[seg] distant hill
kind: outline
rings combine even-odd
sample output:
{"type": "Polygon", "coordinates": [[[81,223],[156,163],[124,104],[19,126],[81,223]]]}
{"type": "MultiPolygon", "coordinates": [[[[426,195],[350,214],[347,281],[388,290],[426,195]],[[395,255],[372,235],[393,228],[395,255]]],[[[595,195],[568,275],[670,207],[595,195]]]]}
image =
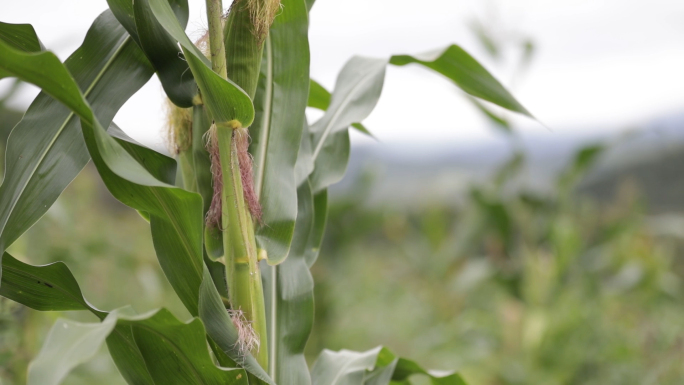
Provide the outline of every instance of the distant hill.
{"type": "MultiPolygon", "coordinates": [[[[665,116],[646,123],[628,132],[610,133],[600,129],[589,131],[583,129],[583,134],[551,134],[520,135],[519,143],[526,153],[527,165],[516,184],[541,192],[549,192],[559,171],[565,167],[579,149],[587,145],[601,143],[607,145],[607,150],[581,184],[580,191],[602,200],[612,200],[617,187],[628,179],[642,192],[651,211],[661,212],[684,207],[684,112],[665,116]]],[[[438,201],[444,204],[459,204],[472,183],[485,183],[497,168],[513,155],[513,146],[504,138],[475,145],[446,147],[442,144],[388,144],[382,143],[353,147],[347,177],[332,189],[333,196],[348,194],[363,180],[372,183],[367,202],[371,204],[408,205],[438,201]]]]}

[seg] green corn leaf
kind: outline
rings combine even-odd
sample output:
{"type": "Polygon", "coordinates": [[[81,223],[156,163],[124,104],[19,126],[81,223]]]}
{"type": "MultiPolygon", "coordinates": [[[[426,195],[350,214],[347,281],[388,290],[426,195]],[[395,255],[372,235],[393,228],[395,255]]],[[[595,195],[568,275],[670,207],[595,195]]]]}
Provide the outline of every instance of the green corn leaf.
{"type": "MultiPolygon", "coordinates": [[[[0,251],[4,250],[37,221],[51,206],[64,189],[75,177],[90,159],[80,131],[79,119],[67,108],[45,92],[41,92],[31,105],[22,120],[14,129],[8,140],[6,156],[4,180],[0,188],[0,251]]],[[[95,20],[81,47],[65,61],[65,65],[103,123],[108,124],[125,101],[143,85],[152,76],[152,70],[142,53],[109,11],[106,11],[95,20]]],[[[38,71],[38,77],[42,73],[49,77],[47,71],[38,71]]]]}
{"type": "Polygon", "coordinates": [[[392,377],[396,369],[396,368],[399,359],[395,359],[385,366],[377,367],[371,372],[366,375],[363,382],[364,385],[388,385],[392,381],[392,377]]]}
{"type": "MultiPolygon", "coordinates": [[[[181,51],[176,42],[151,16],[148,2],[134,2],[130,0],[108,0],[108,5],[120,22],[143,50],[158,76],[166,94],[173,103],[181,107],[191,107],[193,103],[193,98],[197,93],[197,88],[187,63],[184,59],[181,51]]],[[[189,13],[187,0],[175,0],[170,2],[176,18],[184,29],[187,24],[189,13]]]]}
{"type": "Polygon", "coordinates": [[[305,0],[306,2],[308,12],[309,11],[310,11],[314,4],[315,0],[305,0]]]}
{"type": "MultiPolygon", "coordinates": [[[[158,179],[169,184],[175,184],[177,162],[173,159],[157,152],[152,152],[145,146],[132,139],[113,122],[112,122],[106,132],[116,139],[119,144],[149,172],[158,179]]],[[[143,211],[138,212],[147,222],[150,222],[149,214],[143,211]]]]}
{"type": "MultiPolygon", "coordinates": [[[[199,105],[194,107],[193,111],[192,142],[192,160],[194,167],[194,177],[198,192],[202,196],[203,202],[203,216],[205,217],[210,207],[212,198],[214,193],[213,186],[213,179],[211,171],[211,163],[209,154],[206,148],[206,142],[205,135],[211,125],[211,120],[204,106],[199,105]]],[[[214,261],[223,256],[223,239],[220,229],[209,227],[205,227],[204,239],[205,245],[205,250],[208,258],[214,261]]],[[[221,286],[226,286],[225,281],[225,265],[218,263],[219,265],[214,270],[210,264],[209,266],[213,278],[216,272],[222,275],[221,286]]],[[[226,287],[226,291],[221,293],[226,297],[228,296],[226,287]]]]}
{"type": "Polygon", "coordinates": [[[254,160],[254,188],[263,210],[263,225],[257,225],[256,236],[257,246],[266,251],[269,264],[276,265],[286,258],[292,239],[297,213],[297,190],[294,172],[297,156],[296,149],[300,143],[308,92],[309,60],[308,29],[308,14],[303,0],[282,0],[282,10],[275,19],[265,43],[260,77],[254,103],[257,112],[254,123],[250,128],[251,141],[250,150],[254,160]]]}
{"type": "Polygon", "coordinates": [[[388,349],[381,347],[364,352],[357,352],[345,350],[337,352],[325,350],[320,354],[313,366],[311,375],[314,385],[355,385],[360,384],[371,385],[388,385],[392,383],[406,383],[411,375],[422,375],[428,377],[432,385],[466,385],[465,381],[457,374],[453,372],[443,372],[426,370],[413,361],[397,357],[388,349]]]}
{"type": "Polygon", "coordinates": [[[310,127],[312,139],[312,157],[314,164],[314,169],[311,178],[312,187],[315,194],[330,185],[339,181],[346,170],[349,157],[350,145],[347,127],[366,118],[372,111],[379,99],[383,84],[387,60],[359,57],[354,57],[347,62],[338,76],[330,105],[323,117],[310,127]]]}
{"type": "Polygon", "coordinates": [[[493,126],[497,128],[506,134],[512,134],[513,132],[512,128],[509,122],[504,118],[494,113],[491,109],[475,98],[471,97],[466,98],[484,115],[493,123],[493,126]]]}
{"type": "Polygon", "coordinates": [[[181,322],[164,308],[151,315],[121,321],[121,323],[130,325],[147,367],[156,384],[201,385],[217,385],[248,384],[247,375],[243,369],[229,369],[217,367],[213,362],[205,341],[205,331],[201,321],[196,318],[186,324],[181,322]]]}
{"type": "Polygon", "coordinates": [[[311,371],[312,385],[356,385],[363,384],[366,374],[374,369],[380,352],[382,348],[379,347],[362,353],[345,350],[334,352],[329,350],[325,350],[319,355],[314,364],[311,371]]]}
{"type": "Polygon", "coordinates": [[[447,48],[419,55],[395,55],[390,58],[390,64],[402,66],[412,63],[420,64],[445,76],[454,82],[457,86],[470,95],[490,102],[512,111],[520,113],[529,117],[533,117],[497,80],[467,52],[457,45],[452,45],[447,48]]]}
{"type": "MultiPolygon", "coordinates": [[[[467,385],[460,375],[452,371],[442,371],[426,370],[416,363],[416,362],[395,356],[392,352],[383,347],[378,355],[378,360],[376,363],[377,369],[385,367],[389,365],[395,365],[394,371],[392,377],[392,381],[401,382],[408,381],[409,377],[415,375],[420,375],[428,377],[432,385],[467,385]]],[[[382,384],[388,384],[387,382],[382,384]]]]}
{"type": "Polygon", "coordinates": [[[282,264],[271,266],[261,263],[266,308],[269,348],[269,374],[278,385],[304,385],[311,384],[308,368],[303,352],[313,324],[314,310],[313,288],[314,284],[305,255],[314,220],[314,209],[313,198],[309,182],[304,182],[298,190],[298,203],[299,207],[293,240],[289,256],[282,264]]]}
{"type": "MultiPolygon", "coordinates": [[[[310,107],[325,111],[330,106],[331,96],[330,92],[317,82],[310,78],[309,98],[308,99],[307,106],[310,107]]],[[[365,134],[369,136],[373,137],[370,131],[362,124],[357,122],[352,124],[352,127],[365,134]]]]}
{"type": "Polygon", "coordinates": [[[152,231],[161,264],[169,280],[183,302],[193,314],[197,313],[197,301],[202,274],[202,235],[201,200],[198,196],[173,187],[154,177],[142,166],[114,139],[105,132],[67,70],[52,53],[24,54],[0,42],[0,67],[25,81],[34,83],[72,109],[82,120],[83,135],[91,155],[105,183],[115,197],[130,206],[150,214],[152,231]]]}
{"type": "Polygon", "coordinates": [[[309,90],[309,96],[307,106],[318,109],[323,111],[327,110],[330,104],[331,100],[331,96],[330,92],[326,89],[319,83],[312,79],[310,79],[309,90]]]}
{"type": "MultiPolygon", "coordinates": [[[[345,172],[349,156],[349,139],[346,128],[368,116],[376,104],[382,90],[386,60],[354,57],[345,66],[339,74],[333,95],[328,99],[324,88],[312,80],[310,84],[311,91],[308,105],[326,110],[325,115],[311,126],[313,171],[310,177],[314,192],[317,192],[341,179],[345,172]]],[[[466,52],[455,44],[439,51],[416,56],[396,55],[389,58],[389,63],[400,66],[417,63],[440,73],[450,79],[465,92],[475,97],[491,102],[509,110],[534,118],[491,74],[466,52]]],[[[488,112],[485,106],[475,100],[476,106],[484,112],[488,112]]],[[[507,124],[498,118],[496,122],[505,128],[507,124]]],[[[493,119],[493,113],[486,114],[493,119]]]]}
{"type": "MultiPolygon", "coordinates": [[[[311,229],[306,245],[303,252],[308,266],[311,267],[316,260],[325,229],[325,225],[327,217],[327,189],[324,189],[314,195],[313,199],[314,205],[312,213],[315,222],[311,229]]],[[[309,131],[308,123],[305,122],[295,171],[295,178],[300,188],[304,184],[310,185],[309,176],[313,170],[311,135],[309,131]]]]}
{"type": "MultiPolygon", "coordinates": [[[[234,120],[239,121],[244,128],[250,126],[254,119],[254,109],[250,98],[243,90],[230,80],[223,79],[211,69],[211,66],[207,59],[189,39],[176,18],[172,9],[167,0],[139,0],[149,4],[150,14],[165,30],[169,34],[181,45],[184,54],[201,92],[202,100],[206,106],[214,122],[228,122],[234,120]]],[[[151,19],[146,22],[153,22],[151,19]]]]}
{"type": "MultiPolygon", "coordinates": [[[[167,95],[172,102],[181,107],[191,107],[193,103],[193,98],[197,93],[197,87],[187,63],[183,58],[180,50],[174,39],[164,31],[162,27],[151,17],[151,11],[146,1],[134,1],[134,7],[135,23],[141,46],[155,69],[167,95]]],[[[183,28],[187,25],[189,11],[187,1],[173,1],[174,14],[183,28]]]]}
{"type": "Polygon", "coordinates": [[[91,306],[83,296],[79,286],[71,272],[64,263],[58,262],[42,266],[33,266],[22,262],[16,259],[8,253],[4,253],[2,260],[3,273],[0,288],[0,295],[34,309],[44,311],[89,310],[102,319],[107,314],[91,306]]]}
{"type": "Polygon", "coordinates": [[[198,105],[193,107],[192,124],[192,163],[194,167],[195,186],[203,199],[203,212],[206,213],[210,207],[211,199],[213,195],[212,180],[212,175],[210,170],[211,164],[208,152],[206,148],[206,140],[205,135],[211,125],[211,120],[206,109],[203,105],[198,105]]]}
{"type": "Polygon", "coordinates": [[[156,385],[148,370],[141,352],[135,340],[132,329],[130,325],[125,325],[117,324],[112,332],[107,338],[107,346],[110,354],[119,372],[129,385],[156,385]]]}
{"type": "Polygon", "coordinates": [[[326,227],[328,210],[328,189],[324,189],[313,195],[314,223],[310,232],[305,250],[305,257],[307,265],[311,267],[317,259],[319,253],[326,227]]]}
{"type": "Polygon", "coordinates": [[[132,139],[119,128],[115,123],[111,123],[107,131],[128,153],[152,175],[157,179],[171,185],[175,184],[175,180],[177,164],[176,160],[167,156],[152,150],[132,139]]]}
{"type": "Polygon", "coordinates": [[[64,319],[58,319],[51,329],[39,354],[31,363],[28,370],[27,385],[59,385],[70,371],[78,365],[87,361],[95,355],[104,341],[114,328],[116,324],[116,314],[112,313],[100,323],[82,323],[64,319]]]}
{"type": "MultiPolygon", "coordinates": [[[[115,10],[115,14],[121,22],[129,31],[133,31],[133,25],[129,19],[133,18],[136,32],[143,48],[148,56],[152,57],[161,64],[170,65],[164,61],[170,57],[171,45],[180,44],[184,58],[202,94],[202,100],[207,107],[212,118],[217,122],[239,121],[243,127],[249,126],[254,118],[254,109],[248,95],[239,87],[229,80],[225,80],[211,70],[211,66],[208,60],[186,35],[182,23],[187,23],[187,17],[182,14],[187,7],[184,0],[178,0],[171,3],[166,0],[140,0],[131,5],[131,0],[109,0],[109,5],[115,10]],[[150,34],[146,38],[143,34],[150,34]]],[[[181,66],[173,70],[177,73],[181,66]]],[[[173,77],[169,77],[169,82],[173,82],[173,77]]],[[[181,78],[176,77],[176,83],[181,78]]]]}
{"type": "MultiPolygon", "coordinates": [[[[71,365],[58,360],[54,363],[55,349],[71,347],[77,350],[85,349],[73,344],[79,344],[78,333],[83,333],[83,346],[96,350],[105,338],[112,357],[123,376],[131,384],[153,384],[142,353],[138,348],[139,342],[134,338],[132,324],[119,322],[114,329],[102,327],[97,324],[82,324],[60,320],[50,334],[54,339],[49,338],[44,350],[51,353],[41,353],[32,367],[38,380],[58,383],[74,366],[90,357],[81,355],[77,358],[65,358],[71,365]],[[63,335],[59,334],[64,325],[79,331],[73,335],[69,332],[63,335]],[[55,364],[65,367],[67,371],[55,370],[55,364]]],[[[18,302],[37,310],[89,310],[101,319],[105,319],[108,314],[93,307],[83,297],[78,284],[69,270],[63,263],[59,262],[43,266],[34,266],[22,263],[6,253],[3,261],[5,273],[0,291],[0,295],[18,302]]],[[[210,319],[225,322],[218,328],[227,329],[230,336],[229,345],[233,350],[237,339],[237,334],[209,278],[203,286],[204,297],[211,296],[219,302],[213,309],[221,314],[210,319]]],[[[251,367],[255,372],[260,373],[268,384],[268,377],[257,364],[253,356],[242,357],[237,354],[233,356],[240,362],[245,361],[245,366],[256,365],[251,367]]],[[[160,373],[153,373],[155,379],[169,380],[160,373]]],[[[194,338],[203,343],[204,335],[195,333],[194,338]]],[[[149,349],[159,349],[159,347],[144,345],[149,349]]],[[[163,319],[172,324],[168,316],[163,319]]]]}
{"type": "MultiPolygon", "coordinates": [[[[5,252],[2,262],[4,272],[0,289],[0,295],[36,310],[45,311],[88,310],[102,320],[109,314],[92,306],[84,297],[79,286],[72,273],[64,263],[58,262],[42,266],[35,266],[20,262],[5,252]]],[[[113,332],[107,338],[107,343],[110,353],[121,373],[129,384],[154,385],[148,373],[141,355],[133,339],[130,327],[117,325],[113,332]]],[[[38,367],[50,367],[51,362],[42,362],[38,367]]],[[[44,369],[38,377],[41,381],[46,374],[44,369]]],[[[86,327],[83,330],[92,332],[94,328],[86,327]]],[[[54,374],[58,374],[59,370],[45,370],[52,371],[54,381],[54,374]]],[[[109,333],[109,328],[105,328],[101,331],[109,333]]],[[[68,325],[73,323],[69,321],[64,321],[68,325]]],[[[48,356],[47,361],[53,359],[48,356]]],[[[90,335],[91,339],[97,337],[90,335]]]]}
{"type": "Polygon", "coordinates": [[[248,384],[247,375],[243,369],[233,369],[217,367],[210,356],[205,340],[205,331],[201,321],[196,317],[188,323],[180,322],[165,308],[146,315],[135,316],[119,311],[112,312],[100,323],[82,323],[61,319],[57,321],[51,330],[41,351],[29,368],[28,385],[58,385],[75,366],[91,359],[106,339],[119,369],[121,361],[117,357],[137,364],[128,366],[121,372],[130,384],[192,384],[201,385],[248,384]],[[116,334],[120,337],[114,344],[110,343],[110,338],[116,334]]]}
{"type": "Polygon", "coordinates": [[[299,186],[306,181],[308,181],[309,176],[314,168],[312,156],[312,143],[309,126],[307,121],[305,121],[302,130],[302,135],[297,156],[297,159],[295,167],[295,179],[297,186],[299,186]]]}
{"type": "Polygon", "coordinates": [[[115,123],[112,121],[107,129],[107,133],[114,138],[119,140],[119,142],[127,142],[141,147],[145,147],[145,146],[136,141],[127,134],[115,123]]]}
{"type": "Polygon", "coordinates": [[[27,52],[38,52],[44,50],[45,48],[39,39],[32,25],[28,24],[13,24],[0,22],[0,40],[4,41],[14,48],[27,52]]]}

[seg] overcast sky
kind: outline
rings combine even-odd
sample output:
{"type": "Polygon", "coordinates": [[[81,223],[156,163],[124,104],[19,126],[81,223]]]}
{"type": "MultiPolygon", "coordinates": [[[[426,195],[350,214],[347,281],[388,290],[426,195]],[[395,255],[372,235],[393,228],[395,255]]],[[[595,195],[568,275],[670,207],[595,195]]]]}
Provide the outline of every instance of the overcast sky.
{"type": "MultiPolygon", "coordinates": [[[[338,71],[350,57],[356,54],[381,57],[401,53],[417,53],[457,43],[473,54],[534,114],[552,130],[523,118],[515,120],[522,131],[550,135],[561,132],[603,129],[620,130],[661,115],[684,110],[684,0],[508,0],[504,1],[460,0],[318,0],[311,14],[311,77],[332,89],[338,71]],[[492,60],[475,38],[468,25],[478,19],[506,48],[500,61],[492,60]],[[515,63],[520,54],[518,44],[525,36],[533,39],[536,49],[531,66],[523,76],[517,75],[515,63]]],[[[425,142],[458,143],[486,140],[496,135],[478,113],[464,101],[460,91],[439,76],[419,67],[389,67],[382,97],[378,106],[365,123],[382,142],[425,142]],[[409,111],[422,111],[423,121],[417,126],[409,111]]],[[[92,20],[107,7],[105,0],[0,0],[1,21],[33,24],[46,47],[64,59],[80,44],[92,20]]],[[[160,136],[163,121],[161,86],[155,77],[122,108],[114,120],[135,138],[162,147],[160,136]]],[[[187,33],[196,37],[206,25],[203,0],[190,0],[191,12],[187,33]]],[[[35,93],[27,90],[15,103],[27,106],[35,93]]],[[[355,134],[354,141],[365,141],[355,134]]]]}

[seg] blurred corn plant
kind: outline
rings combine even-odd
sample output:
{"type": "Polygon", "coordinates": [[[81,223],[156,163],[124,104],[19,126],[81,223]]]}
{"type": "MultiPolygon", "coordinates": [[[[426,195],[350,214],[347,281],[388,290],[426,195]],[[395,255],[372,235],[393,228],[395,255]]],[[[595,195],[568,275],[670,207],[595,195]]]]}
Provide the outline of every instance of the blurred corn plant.
{"type": "Polygon", "coordinates": [[[194,44],[184,32],[188,19],[188,3],[183,0],[108,0],[109,8],[95,20],[82,45],[63,64],[42,46],[31,25],[0,24],[0,77],[14,77],[43,89],[8,138],[4,179],[0,189],[0,246],[2,254],[1,296],[40,311],[82,310],[94,314],[101,322],[89,323],[59,318],[47,335],[42,349],[28,367],[27,384],[60,384],[74,367],[91,358],[104,343],[123,378],[130,384],[374,384],[409,383],[411,375],[423,376],[436,384],[464,384],[458,373],[429,371],[380,347],[363,352],[323,350],[309,371],[303,352],[313,323],[313,283],[309,270],[317,257],[326,222],[328,187],[342,178],[349,158],[349,126],[367,131],[360,122],[370,114],[381,94],[386,65],[418,64],[445,76],[469,95],[525,115],[531,115],[472,57],[456,44],[424,55],[397,55],[386,58],[353,57],[344,67],[331,94],[309,77],[308,12],[314,1],[294,0],[235,0],[226,14],[221,0],[207,0],[207,36],[194,44]],[[155,254],[166,279],[192,319],[183,323],[165,308],[138,315],[130,306],[104,312],[90,303],[64,261],[35,267],[7,253],[7,249],[46,213],[67,186],[91,159],[106,188],[118,201],[134,209],[149,222],[155,254]],[[171,144],[175,159],[156,152],[132,140],[112,120],[118,109],[150,79],[156,73],[170,102],[171,144]],[[309,125],[304,115],[307,105],[326,111],[322,117],[309,125]]]}

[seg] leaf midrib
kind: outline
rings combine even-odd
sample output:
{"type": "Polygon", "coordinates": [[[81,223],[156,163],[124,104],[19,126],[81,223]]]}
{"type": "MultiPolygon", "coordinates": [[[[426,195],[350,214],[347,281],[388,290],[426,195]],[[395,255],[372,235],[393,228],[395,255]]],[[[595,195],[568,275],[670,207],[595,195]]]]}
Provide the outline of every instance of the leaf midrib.
{"type": "MultiPolygon", "coordinates": [[[[52,139],[31,171],[25,183],[20,187],[20,192],[13,201],[2,225],[0,236],[1,239],[5,233],[5,229],[17,205],[24,193],[29,183],[44,160],[50,150],[67,125],[75,115],[73,111],[71,111],[52,139]]],[[[127,34],[116,50],[111,56],[83,94],[86,99],[90,93],[123,49],[130,40],[130,35],[127,34]]]]}

